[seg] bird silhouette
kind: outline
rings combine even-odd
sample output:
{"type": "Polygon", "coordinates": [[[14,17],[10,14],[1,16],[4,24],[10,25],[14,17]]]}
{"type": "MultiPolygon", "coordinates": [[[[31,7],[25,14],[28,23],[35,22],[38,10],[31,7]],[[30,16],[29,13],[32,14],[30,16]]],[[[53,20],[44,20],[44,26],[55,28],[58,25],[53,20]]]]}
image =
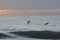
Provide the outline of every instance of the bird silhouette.
{"type": "Polygon", "coordinates": [[[31,21],[27,21],[27,24],[31,23],[29,22],[31,21]]]}
{"type": "Polygon", "coordinates": [[[45,26],[49,24],[49,22],[48,22],[44,24],[45,26]]]}

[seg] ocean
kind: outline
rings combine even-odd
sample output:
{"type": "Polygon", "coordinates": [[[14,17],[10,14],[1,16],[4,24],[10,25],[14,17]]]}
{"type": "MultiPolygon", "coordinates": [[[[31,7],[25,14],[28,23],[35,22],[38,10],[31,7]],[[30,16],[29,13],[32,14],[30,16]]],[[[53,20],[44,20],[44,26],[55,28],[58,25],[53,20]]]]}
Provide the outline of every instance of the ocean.
{"type": "Polygon", "coordinates": [[[45,30],[49,31],[60,32],[60,16],[0,16],[0,33],[2,33],[16,38],[7,38],[9,37],[4,38],[2,35],[2,38],[0,40],[60,40],[60,39],[41,39],[31,38],[19,36],[14,34],[10,34],[9,32],[20,31],[45,31],[45,30]],[[27,22],[30,21],[30,23],[28,25],[27,22]],[[45,26],[46,23],[50,23],[46,25],[45,26]]]}

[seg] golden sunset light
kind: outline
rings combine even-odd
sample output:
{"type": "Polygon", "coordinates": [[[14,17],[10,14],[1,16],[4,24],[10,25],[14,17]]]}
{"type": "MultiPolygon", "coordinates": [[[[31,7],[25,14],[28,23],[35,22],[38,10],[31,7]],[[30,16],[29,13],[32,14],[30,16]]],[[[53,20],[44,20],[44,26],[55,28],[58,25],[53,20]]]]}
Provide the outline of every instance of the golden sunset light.
{"type": "Polygon", "coordinates": [[[21,15],[28,14],[32,14],[43,13],[60,13],[60,9],[47,9],[45,10],[0,10],[0,15],[21,15]]]}

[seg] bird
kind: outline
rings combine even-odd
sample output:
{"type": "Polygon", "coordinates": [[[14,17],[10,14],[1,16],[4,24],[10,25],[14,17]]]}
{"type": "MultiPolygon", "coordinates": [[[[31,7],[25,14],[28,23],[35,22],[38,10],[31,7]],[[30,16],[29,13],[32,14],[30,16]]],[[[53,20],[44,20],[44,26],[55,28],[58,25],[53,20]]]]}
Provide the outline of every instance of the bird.
{"type": "Polygon", "coordinates": [[[43,25],[48,25],[50,23],[48,22],[43,25]]]}
{"type": "Polygon", "coordinates": [[[27,21],[27,24],[31,23],[29,22],[31,21],[27,21]]]}

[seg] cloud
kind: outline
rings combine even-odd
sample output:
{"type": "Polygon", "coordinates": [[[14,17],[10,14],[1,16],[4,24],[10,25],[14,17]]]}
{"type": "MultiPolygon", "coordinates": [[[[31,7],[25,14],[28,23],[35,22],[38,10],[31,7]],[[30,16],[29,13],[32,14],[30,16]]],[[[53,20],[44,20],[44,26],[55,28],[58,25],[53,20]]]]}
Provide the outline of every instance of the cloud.
{"type": "Polygon", "coordinates": [[[60,13],[60,9],[46,9],[44,10],[0,10],[0,15],[33,15],[39,13],[60,13]]]}

